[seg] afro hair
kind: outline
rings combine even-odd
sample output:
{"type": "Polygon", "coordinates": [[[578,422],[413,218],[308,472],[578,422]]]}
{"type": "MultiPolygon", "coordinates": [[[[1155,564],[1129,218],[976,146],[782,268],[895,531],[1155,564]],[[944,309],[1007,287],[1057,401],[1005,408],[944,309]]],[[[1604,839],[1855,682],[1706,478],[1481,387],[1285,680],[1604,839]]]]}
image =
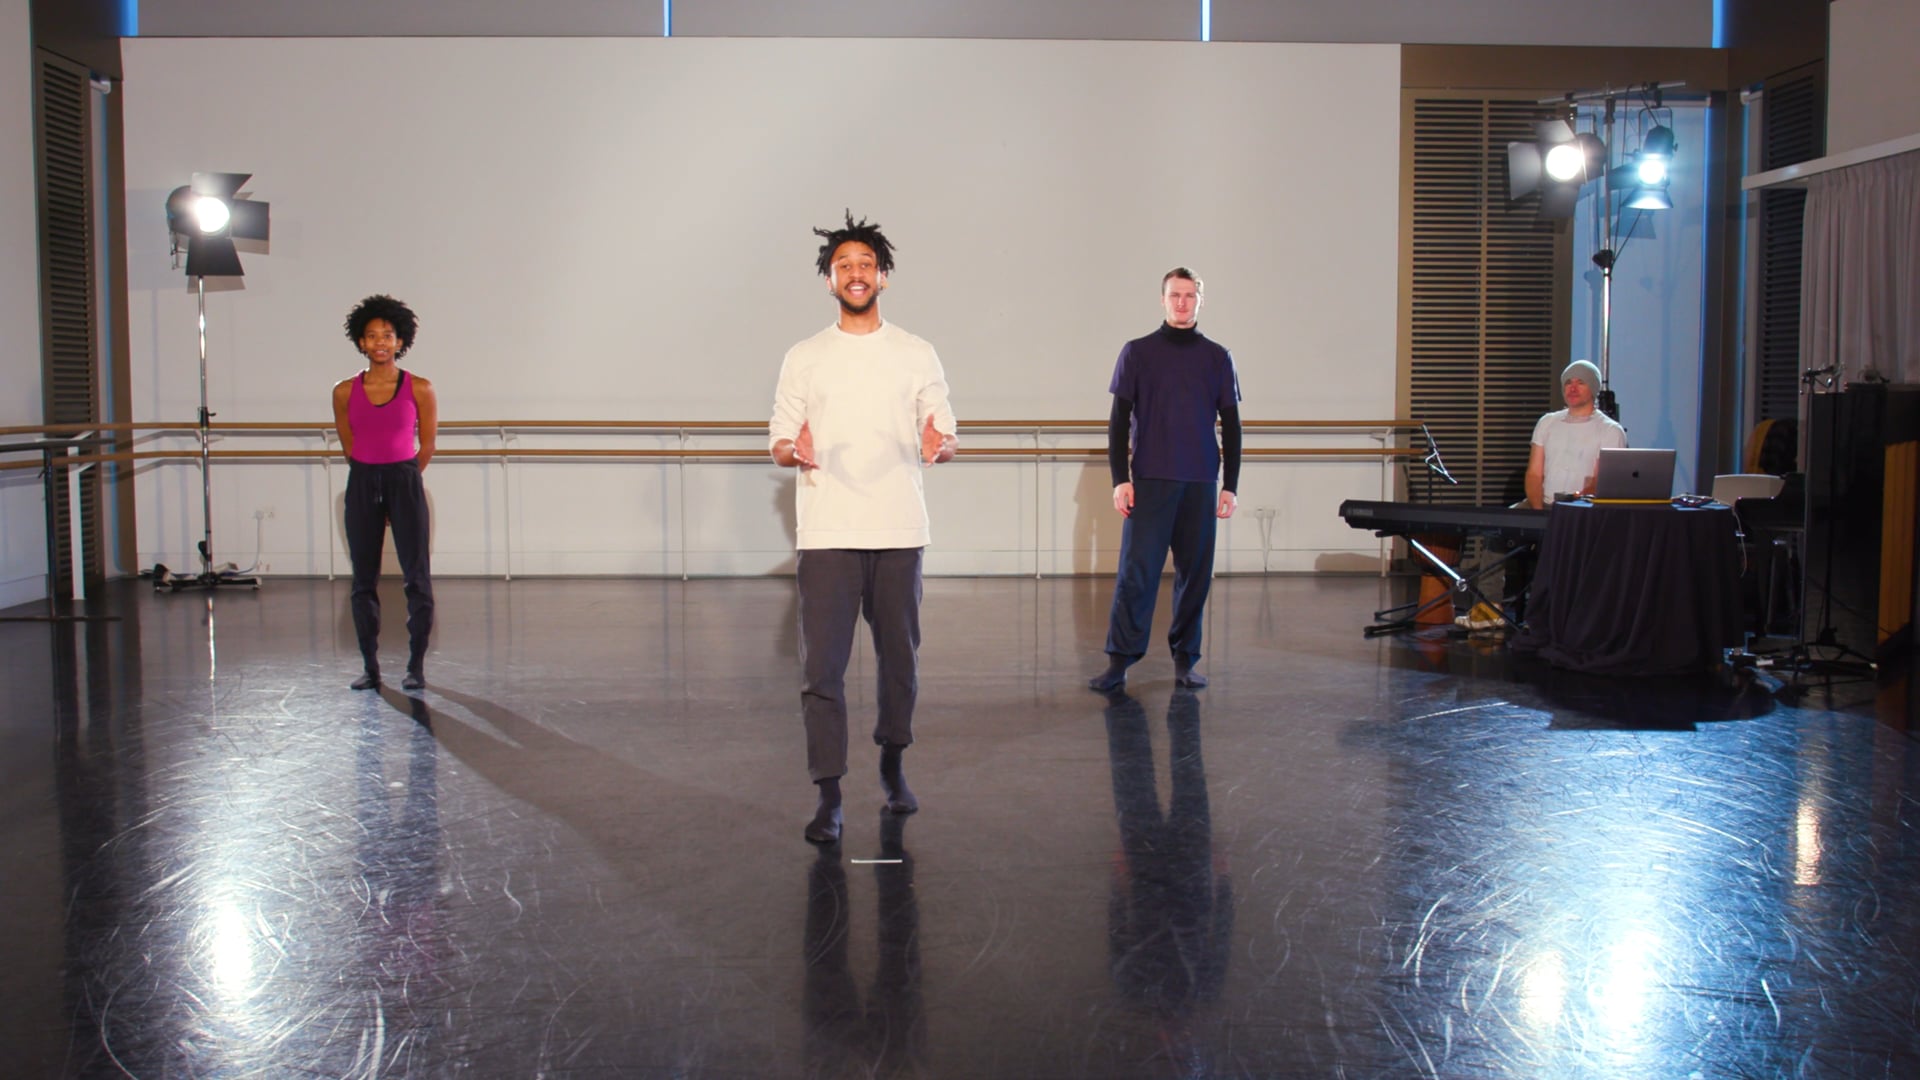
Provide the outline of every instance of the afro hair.
{"type": "Polygon", "coordinates": [[[376,319],[383,319],[392,326],[401,343],[396,359],[406,354],[414,340],[418,324],[417,316],[405,303],[385,294],[376,294],[361,301],[349,314],[345,322],[346,335],[357,347],[368,325],[376,319]]]}

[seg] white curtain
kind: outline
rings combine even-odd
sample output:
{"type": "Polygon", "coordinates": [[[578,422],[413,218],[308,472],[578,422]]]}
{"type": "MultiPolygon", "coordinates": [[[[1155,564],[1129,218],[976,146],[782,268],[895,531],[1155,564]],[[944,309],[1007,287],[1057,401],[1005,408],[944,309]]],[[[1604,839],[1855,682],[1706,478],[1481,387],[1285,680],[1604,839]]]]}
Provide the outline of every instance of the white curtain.
{"type": "Polygon", "coordinates": [[[1920,152],[1911,152],[1813,176],[1805,206],[1800,355],[1803,366],[1813,370],[1837,364],[1843,380],[1856,380],[1873,371],[1893,382],[1920,383],[1920,152]]]}

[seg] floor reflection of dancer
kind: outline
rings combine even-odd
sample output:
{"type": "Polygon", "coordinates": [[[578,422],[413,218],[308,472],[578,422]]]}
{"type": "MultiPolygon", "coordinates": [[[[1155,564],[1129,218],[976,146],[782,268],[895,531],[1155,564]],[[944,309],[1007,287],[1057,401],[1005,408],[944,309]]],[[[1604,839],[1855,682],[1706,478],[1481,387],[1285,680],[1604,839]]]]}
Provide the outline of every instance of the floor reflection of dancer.
{"type": "Polygon", "coordinates": [[[1165,1028],[1169,1043],[1187,1058],[1200,1054],[1191,1037],[1190,1021],[1195,1006],[1218,999],[1224,981],[1234,913],[1231,879],[1214,866],[1209,805],[1200,740],[1200,707],[1196,694],[1176,689],[1167,712],[1171,791],[1166,812],[1160,810],[1147,717],[1139,700],[1123,694],[1112,695],[1106,713],[1113,786],[1123,855],[1116,868],[1109,910],[1109,969],[1122,996],[1150,1007],[1165,1028]]]}
{"type": "Polygon", "coordinates": [[[393,1050],[384,1064],[395,1076],[431,1072],[445,1010],[433,1007],[434,991],[447,988],[442,963],[449,954],[450,934],[440,882],[442,836],[438,813],[438,746],[425,700],[405,699],[415,720],[405,731],[407,771],[404,795],[396,811],[387,777],[386,744],[393,727],[388,714],[363,718],[356,755],[357,895],[364,903],[352,932],[360,967],[342,976],[357,988],[366,990],[377,1013],[361,1021],[393,1050]]]}
{"type": "Polygon", "coordinates": [[[837,843],[842,829],[840,779],[847,772],[848,720],[844,681],[859,618],[871,628],[877,662],[878,716],[872,737],[881,748],[880,770],[887,812],[908,815],[919,807],[903,776],[902,755],[913,740],[912,717],[916,701],[922,552],[930,537],[921,470],[953,458],[957,439],[944,371],[931,344],[880,318],[879,300],[893,265],[893,247],[878,226],[848,216],[844,228],[814,230],[823,240],[815,266],[839,304],[837,323],[790,348],[781,367],[769,428],[769,450],[776,465],[797,468],[796,505],[804,720],[809,774],[818,790],[816,813],[803,832],[810,843],[837,843]]]}
{"type": "Polygon", "coordinates": [[[863,1006],[848,963],[850,925],[847,875],[836,851],[825,848],[809,871],[804,945],[806,969],[802,996],[807,1050],[806,1076],[878,1076],[917,1075],[923,1063],[927,1034],[922,1002],[917,903],[914,889],[912,856],[904,846],[904,817],[889,814],[882,819],[880,859],[874,866],[878,891],[878,954],[874,979],[863,1006]]]}
{"type": "Polygon", "coordinates": [[[402,572],[408,611],[409,657],[403,688],[414,690],[424,688],[424,659],[433,623],[434,608],[429,561],[429,510],[421,476],[434,453],[437,430],[437,401],[430,381],[400,369],[398,363],[414,342],[418,319],[407,305],[389,296],[377,295],[364,299],[346,318],[346,334],[368,361],[366,370],[336,384],[331,395],[336,428],[350,466],[345,501],[345,527],[352,569],[351,609],[365,670],[352,689],[371,689],[381,685],[378,645],[380,606],[377,590],[386,529],[391,526],[402,572]]]}

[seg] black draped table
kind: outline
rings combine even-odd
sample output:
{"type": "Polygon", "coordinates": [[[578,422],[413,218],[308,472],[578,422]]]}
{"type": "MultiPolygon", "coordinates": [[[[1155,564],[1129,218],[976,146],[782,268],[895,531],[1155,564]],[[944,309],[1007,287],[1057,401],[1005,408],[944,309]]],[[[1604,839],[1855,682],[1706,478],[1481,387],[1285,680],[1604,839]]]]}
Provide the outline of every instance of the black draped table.
{"type": "Polygon", "coordinates": [[[1733,513],[1725,507],[1681,508],[1668,505],[1595,505],[1579,502],[1553,505],[1531,589],[1526,627],[1511,642],[1515,652],[1534,653],[1560,667],[1602,674],[1660,675],[1704,670],[1719,661],[1725,648],[1742,644],[1738,543],[1733,513]]]}

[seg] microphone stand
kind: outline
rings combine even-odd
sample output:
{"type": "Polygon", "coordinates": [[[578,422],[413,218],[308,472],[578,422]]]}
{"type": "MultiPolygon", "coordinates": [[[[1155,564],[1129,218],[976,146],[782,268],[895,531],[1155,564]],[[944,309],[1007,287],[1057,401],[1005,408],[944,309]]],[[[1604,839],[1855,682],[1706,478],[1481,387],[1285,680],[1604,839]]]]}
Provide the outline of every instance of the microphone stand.
{"type": "MultiPolygon", "coordinates": [[[[1511,552],[1464,575],[1414,535],[1403,536],[1412,555],[1429,568],[1431,573],[1447,585],[1447,590],[1427,600],[1418,599],[1376,611],[1373,623],[1363,630],[1366,638],[1416,629],[1422,615],[1443,603],[1453,604],[1455,594],[1465,597],[1469,610],[1481,603],[1500,613],[1503,622],[1512,630],[1519,627],[1502,606],[1493,602],[1478,585],[1480,580],[1506,564],[1513,556],[1511,552]]],[[[1436,476],[1453,486],[1461,483],[1445,466],[1440,450],[1427,425],[1423,422],[1420,428],[1429,448],[1420,460],[1425,469],[1428,503],[1432,501],[1433,480],[1436,476]]]]}
{"type": "Polygon", "coordinates": [[[1437,475],[1451,485],[1458,485],[1459,481],[1445,467],[1440,451],[1426,423],[1422,421],[1421,430],[1429,448],[1421,460],[1426,469],[1427,500],[1431,505],[1433,494],[1433,478],[1437,475]]]}

